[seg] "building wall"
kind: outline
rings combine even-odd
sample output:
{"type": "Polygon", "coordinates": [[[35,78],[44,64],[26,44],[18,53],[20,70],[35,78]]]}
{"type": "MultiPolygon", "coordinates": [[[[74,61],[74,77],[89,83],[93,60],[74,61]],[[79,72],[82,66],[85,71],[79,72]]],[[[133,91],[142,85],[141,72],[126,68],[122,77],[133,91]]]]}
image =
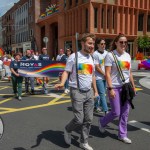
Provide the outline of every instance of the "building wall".
{"type": "Polygon", "coordinates": [[[2,17],[0,17],[0,46],[1,48],[3,43],[2,32],[2,17]]]}
{"type": "Polygon", "coordinates": [[[21,0],[13,6],[3,17],[3,21],[6,26],[4,31],[5,35],[5,45],[9,46],[15,43],[14,49],[18,44],[22,45],[27,42],[27,44],[30,43],[32,49],[38,50],[40,51],[45,45],[43,39],[45,36],[48,37],[49,41],[47,45],[49,55],[56,57],[59,49],[68,46],[72,46],[72,50],[76,50],[75,37],[76,32],[80,34],[79,39],[80,39],[82,33],[88,32],[96,34],[96,36],[102,38],[106,38],[108,45],[118,33],[124,33],[127,37],[129,41],[129,51],[132,56],[134,56],[136,52],[136,46],[134,41],[138,35],[143,35],[147,34],[150,35],[150,0],[92,0],[60,0],[21,0]],[[56,4],[57,2],[59,5],[59,11],[43,18],[40,18],[40,15],[46,11],[46,8],[52,4],[56,4]],[[11,23],[15,28],[10,28],[11,23]],[[25,5],[28,5],[27,9],[25,9],[25,5]],[[146,23],[149,22],[149,24],[146,23]]]}
{"type": "MultiPolygon", "coordinates": [[[[132,56],[135,56],[137,50],[135,42],[134,42],[137,36],[146,34],[150,35],[148,20],[148,15],[150,15],[150,0],[131,0],[133,1],[127,0],[78,0],[78,4],[76,1],[64,0],[60,6],[61,8],[58,14],[58,49],[65,48],[65,43],[72,43],[72,49],[74,50],[76,49],[75,38],[75,34],[77,31],[80,35],[85,32],[95,33],[97,37],[104,38],[110,43],[116,35],[120,33],[124,33],[127,37],[129,41],[129,51],[132,56]],[[142,15],[142,19],[138,16],[142,15]]],[[[50,25],[52,20],[54,19],[55,15],[50,17],[49,17],[39,21],[38,23],[39,25],[48,26],[47,23],[50,25]]],[[[50,28],[45,28],[45,33],[49,32],[50,28]]]]}

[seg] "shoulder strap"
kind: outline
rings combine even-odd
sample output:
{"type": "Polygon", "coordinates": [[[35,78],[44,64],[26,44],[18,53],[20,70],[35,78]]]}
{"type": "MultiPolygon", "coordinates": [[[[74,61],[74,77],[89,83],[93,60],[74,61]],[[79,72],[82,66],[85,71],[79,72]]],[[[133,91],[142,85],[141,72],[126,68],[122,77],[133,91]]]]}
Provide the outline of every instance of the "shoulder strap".
{"type": "Polygon", "coordinates": [[[77,88],[80,89],[79,84],[78,71],[78,52],[75,52],[75,60],[76,72],[76,76],[77,84],[77,88]]]}
{"type": "Polygon", "coordinates": [[[112,50],[111,52],[114,59],[119,73],[121,78],[122,82],[125,82],[125,79],[122,71],[120,66],[118,62],[118,60],[116,56],[113,52],[112,50]]]}

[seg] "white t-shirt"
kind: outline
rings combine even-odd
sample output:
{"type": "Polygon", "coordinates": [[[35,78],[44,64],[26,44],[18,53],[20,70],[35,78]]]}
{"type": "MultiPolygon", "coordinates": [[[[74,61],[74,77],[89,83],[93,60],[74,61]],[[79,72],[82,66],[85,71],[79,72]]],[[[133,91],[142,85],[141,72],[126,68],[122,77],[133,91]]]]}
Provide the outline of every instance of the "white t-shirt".
{"type": "MultiPolygon", "coordinates": [[[[102,71],[105,72],[104,60],[108,52],[107,52],[105,49],[103,54],[102,54],[97,51],[94,52],[93,56],[95,60],[95,65],[100,64],[101,66],[102,71]]],[[[96,80],[105,80],[104,76],[96,70],[95,71],[96,80]]]]}
{"type": "Polygon", "coordinates": [[[39,60],[39,56],[37,55],[35,55],[33,56],[35,60],[39,60]]]}
{"type": "Polygon", "coordinates": [[[0,60],[0,71],[2,71],[3,67],[3,62],[4,61],[0,60]]]}
{"type": "MultiPolygon", "coordinates": [[[[110,52],[106,55],[105,62],[105,66],[111,66],[111,74],[112,86],[115,87],[121,87],[122,85],[122,81],[119,73],[115,62],[113,56],[111,52],[110,52]]],[[[130,55],[126,52],[124,52],[124,53],[120,55],[115,49],[114,51],[113,51],[116,56],[118,60],[124,76],[126,84],[127,83],[129,82],[130,75],[131,63],[131,59],[130,55]]]]}
{"type": "Polygon", "coordinates": [[[56,60],[56,61],[60,61],[63,55],[66,55],[64,54],[60,55],[57,55],[56,60]]]}
{"type": "MultiPolygon", "coordinates": [[[[84,91],[91,89],[92,78],[94,71],[94,63],[92,58],[91,55],[84,55],[80,52],[78,52],[78,74],[79,82],[79,86],[81,90],[86,90],[84,91]]],[[[72,54],[71,54],[69,58],[67,60],[66,66],[65,70],[69,72],[71,72],[69,79],[69,86],[72,87],[77,88],[76,71],[75,57],[75,53],[74,53],[72,54]]]]}

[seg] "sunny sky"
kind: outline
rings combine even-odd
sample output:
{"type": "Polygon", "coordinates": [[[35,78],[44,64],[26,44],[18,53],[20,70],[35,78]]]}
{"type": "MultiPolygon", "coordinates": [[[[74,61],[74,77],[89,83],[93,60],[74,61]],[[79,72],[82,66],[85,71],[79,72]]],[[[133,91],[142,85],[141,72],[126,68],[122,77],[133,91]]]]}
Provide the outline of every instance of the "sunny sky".
{"type": "Polygon", "coordinates": [[[14,3],[20,1],[18,0],[0,0],[0,17],[5,14],[7,10],[8,10],[12,7],[14,3]]]}

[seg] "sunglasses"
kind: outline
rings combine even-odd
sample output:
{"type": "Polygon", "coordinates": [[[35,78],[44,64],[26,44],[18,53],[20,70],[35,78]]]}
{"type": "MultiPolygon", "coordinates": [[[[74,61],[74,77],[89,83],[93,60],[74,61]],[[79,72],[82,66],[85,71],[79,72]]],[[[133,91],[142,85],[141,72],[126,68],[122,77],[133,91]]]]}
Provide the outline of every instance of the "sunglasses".
{"type": "Polygon", "coordinates": [[[126,46],[128,42],[126,41],[119,41],[120,44],[125,44],[126,46]]]}
{"type": "Polygon", "coordinates": [[[100,45],[106,45],[106,43],[100,43],[100,45]]]}

